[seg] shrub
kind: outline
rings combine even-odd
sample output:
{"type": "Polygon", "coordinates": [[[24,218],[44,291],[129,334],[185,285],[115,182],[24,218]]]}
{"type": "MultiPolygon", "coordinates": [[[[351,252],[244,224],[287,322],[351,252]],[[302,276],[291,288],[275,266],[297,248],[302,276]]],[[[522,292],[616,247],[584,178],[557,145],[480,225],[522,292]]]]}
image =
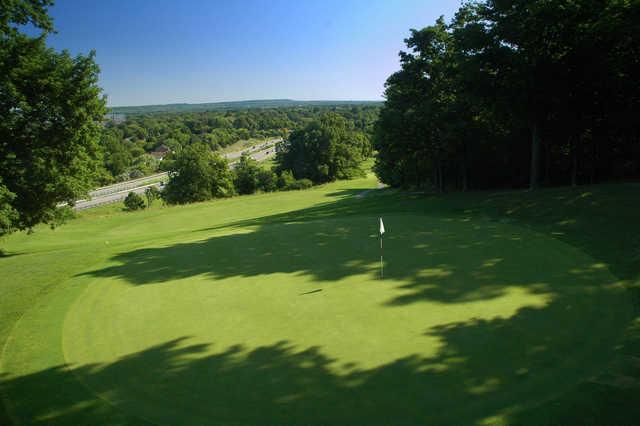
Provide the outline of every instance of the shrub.
{"type": "Polygon", "coordinates": [[[277,184],[278,178],[276,174],[272,171],[268,170],[260,170],[257,176],[258,184],[258,189],[264,192],[271,192],[277,190],[278,186],[277,184]]]}
{"type": "Polygon", "coordinates": [[[290,185],[294,183],[295,182],[295,178],[293,176],[292,172],[289,170],[283,170],[278,178],[277,187],[283,190],[288,190],[290,185]]]}
{"type": "Polygon", "coordinates": [[[145,203],[142,197],[134,192],[130,192],[127,196],[124,201],[125,211],[133,211],[143,209],[145,208],[145,203]]]}
{"type": "Polygon", "coordinates": [[[147,205],[150,207],[156,199],[159,199],[161,195],[160,192],[156,186],[149,186],[145,191],[145,196],[147,200],[147,205]]]}
{"type": "Polygon", "coordinates": [[[307,189],[313,186],[313,182],[309,179],[304,178],[304,179],[295,180],[294,182],[290,183],[286,189],[291,190],[300,190],[307,189]]]}
{"type": "Polygon", "coordinates": [[[130,171],[128,175],[130,179],[137,179],[145,176],[144,172],[136,168],[135,168],[131,170],[130,171]]]}

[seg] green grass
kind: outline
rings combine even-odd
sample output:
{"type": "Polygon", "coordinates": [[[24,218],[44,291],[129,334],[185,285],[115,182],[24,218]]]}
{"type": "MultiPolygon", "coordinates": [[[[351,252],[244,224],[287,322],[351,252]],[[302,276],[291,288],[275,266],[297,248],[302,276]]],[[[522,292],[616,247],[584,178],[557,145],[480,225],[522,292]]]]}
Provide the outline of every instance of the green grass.
{"type": "Polygon", "coordinates": [[[482,192],[436,196],[375,190],[360,198],[358,194],[377,185],[373,176],[299,191],[256,195],[179,207],[156,206],[143,212],[125,213],[112,205],[90,210],[57,230],[39,229],[34,235],[16,234],[2,242],[6,253],[0,260],[0,340],[5,346],[0,359],[0,385],[6,408],[0,423],[77,425],[170,424],[394,424],[633,424],[640,414],[636,396],[640,382],[640,327],[637,285],[640,255],[637,186],[620,184],[523,192],[482,192]],[[380,280],[377,216],[385,219],[385,278],[380,280]]]}

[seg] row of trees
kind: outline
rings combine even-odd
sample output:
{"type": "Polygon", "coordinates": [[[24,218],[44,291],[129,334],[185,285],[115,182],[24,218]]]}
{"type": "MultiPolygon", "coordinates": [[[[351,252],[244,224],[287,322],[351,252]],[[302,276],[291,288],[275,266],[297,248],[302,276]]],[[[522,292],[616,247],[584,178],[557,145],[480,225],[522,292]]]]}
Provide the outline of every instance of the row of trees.
{"type": "Polygon", "coordinates": [[[215,152],[207,145],[200,143],[189,145],[179,151],[168,162],[169,180],[163,192],[163,199],[170,204],[182,204],[232,196],[236,194],[251,194],[257,192],[270,192],[278,190],[307,189],[313,185],[363,175],[361,165],[364,159],[371,154],[371,146],[366,135],[354,128],[353,124],[337,113],[328,113],[310,122],[303,128],[295,131],[279,146],[276,158],[276,165],[271,171],[262,167],[248,155],[243,155],[232,169],[226,160],[215,152]]]}
{"type": "Polygon", "coordinates": [[[635,116],[640,105],[640,86],[635,78],[640,74],[640,3],[626,0],[489,0],[464,4],[448,24],[441,18],[434,25],[412,32],[406,43],[409,50],[400,54],[401,70],[390,77],[386,84],[386,101],[375,129],[375,143],[378,153],[375,169],[382,182],[401,187],[435,187],[441,190],[514,186],[536,187],[540,184],[591,183],[610,179],[640,177],[640,123],[635,116]]]}
{"type": "Polygon", "coordinates": [[[312,182],[307,179],[295,179],[290,171],[284,171],[278,174],[274,171],[260,166],[256,160],[247,155],[242,155],[239,161],[231,167],[225,158],[210,150],[208,146],[201,144],[195,144],[185,148],[176,155],[169,168],[169,180],[161,194],[164,201],[169,204],[184,204],[240,195],[252,194],[258,192],[270,192],[282,190],[306,189],[312,186],[312,182]]]}
{"type": "Polygon", "coordinates": [[[124,180],[150,174],[160,166],[148,153],[163,144],[175,152],[193,144],[203,144],[215,151],[230,145],[238,141],[252,138],[285,137],[292,131],[300,128],[329,111],[335,112],[361,131],[371,134],[380,107],[363,105],[343,106],[326,106],[254,109],[184,113],[173,113],[134,115],[130,116],[123,122],[107,121],[101,137],[105,166],[104,183],[115,180],[124,180]]]}

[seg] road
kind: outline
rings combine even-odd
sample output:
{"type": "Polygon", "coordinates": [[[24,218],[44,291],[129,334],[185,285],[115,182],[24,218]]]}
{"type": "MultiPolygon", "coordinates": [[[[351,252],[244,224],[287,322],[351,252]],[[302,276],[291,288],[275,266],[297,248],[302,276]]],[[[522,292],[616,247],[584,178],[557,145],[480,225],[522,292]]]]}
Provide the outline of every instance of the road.
{"type": "Polygon", "coordinates": [[[275,146],[277,143],[282,141],[282,138],[276,138],[264,142],[260,144],[257,144],[247,149],[242,150],[229,153],[222,155],[226,158],[231,161],[236,159],[240,157],[243,153],[249,153],[254,158],[259,161],[260,161],[266,158],[263,156],[259,158],[255,156],[257,155],[272,151],[275,152],[275,146]]]}
{"type": "MultiPolygon", "coordinates": [[[[148,187],[155,186],[161,189],[163,184],[167,181],[168,177],[167,172],[161,173],[134,180],[119,183],[99,188],[89,193],[91,198],[88,200],[77,200],[73,210],[77,211],[122,201],[127,196],[129,192],[134,192],[138,194],[143,194],[148,187]]],[[[233,168],[237,160],[244,152],[248,152],[256,161],[263,161],[275,155],[275,144],[283,139],[273,139],[245,150],[222,154],[231,163],[229,167],[233,168]]]]}
{"type": "Polygon", "coordinates": [[[78,211],[100,206],[100,205],[109,204],[121,201],[131,192],[134,192],[142,195],[147,188],[154,186],[161,190],[162,184],[161,182],[152,183],[141,186],[107,194],[96,197],[89,200],[81,200],[77,201],[74,207],[74,210],[78,211]]]}
{"type": "Polygon", "coordinates": [[[150,183],[166,180],[169,175],[165,172],[152,175],[141,178],[118,183],[111,185],[99,188],[88,193],[91,199],[106,195],[123,191],[129,189],[140,187],[146,185],[150,183]]]}

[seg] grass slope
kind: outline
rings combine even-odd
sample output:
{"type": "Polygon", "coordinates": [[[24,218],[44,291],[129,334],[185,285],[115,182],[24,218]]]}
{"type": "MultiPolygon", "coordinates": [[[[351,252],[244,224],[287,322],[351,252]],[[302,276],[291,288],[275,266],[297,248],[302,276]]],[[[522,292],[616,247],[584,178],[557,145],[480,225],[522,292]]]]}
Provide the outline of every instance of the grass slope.
{"type": "Polygon", "coordinates": [[[637,185],[612,185],[527,192],[487,192],[434,196],[377,190],[358,196],[376,182],[371,178],[336,183],[306,191],[257,195],[180,207],[156,208],[138,213],[121,213],[113,205],[91,211],[57,230],[39,229],[35,235],[14,234],[4,242],[5,256],[0,259],[0,342],[5,342],[0,361],[0,386],[7,409],[2,420],[23,424],[405,424],[631,424],[640,415],[637,395],[640,373],[640,306],[636,289],[640,252],[637,185]],[[385,217],[385,280],[378,279],[377,215],[385,217]]]}

